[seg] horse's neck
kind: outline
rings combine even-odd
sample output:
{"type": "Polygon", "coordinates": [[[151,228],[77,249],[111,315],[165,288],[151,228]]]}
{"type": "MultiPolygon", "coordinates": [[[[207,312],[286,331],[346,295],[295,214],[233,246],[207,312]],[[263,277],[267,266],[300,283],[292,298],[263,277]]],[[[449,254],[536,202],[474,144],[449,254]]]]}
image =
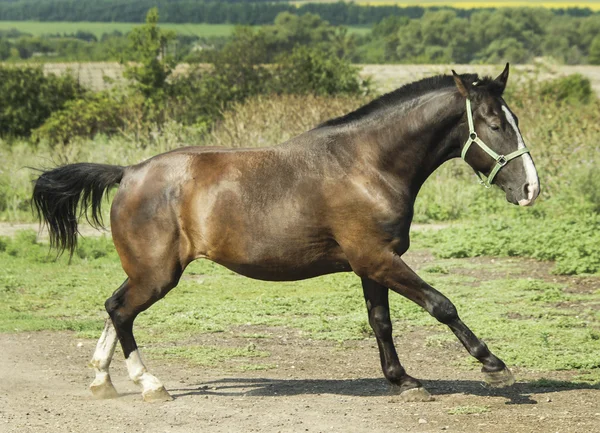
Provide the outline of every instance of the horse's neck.
{"type": "Polygon", "coordinates": [[[381,153],[380,160],[386,161],[385,169],[398,176],[413,189],[415,195],[428,177],[441,165],[446,161],[460,155],[460,130],[459,121],[464,111],[461,104],[461,99],[452,91],[446,91],[427,95],[408,103],[408,105],[386,115],[378,133],[378,146],[381,153]]]}

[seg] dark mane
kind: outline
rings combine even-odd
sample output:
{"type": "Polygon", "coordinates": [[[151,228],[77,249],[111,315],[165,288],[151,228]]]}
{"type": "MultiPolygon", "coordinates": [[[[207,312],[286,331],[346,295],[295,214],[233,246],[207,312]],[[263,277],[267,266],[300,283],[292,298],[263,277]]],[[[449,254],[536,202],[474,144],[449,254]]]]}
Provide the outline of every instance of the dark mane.
{"type": "MultiPolygon", "coordinates": [[[[319,125],[317,128],[342,125],[347,124],[365,117],[379,110],[420,96],[429,92],[455,86],[454,78],[450,75],[437,75],[406,84],[393,91],[383,95],[352,112],[336,118],[331,119],[319,125]]],[[[476,83],[477,88],[485,89],[496,94],[495,81],[489,77],[480,77],[476,74],[461,74],[460,77],[467,83],[476,83]]]]}

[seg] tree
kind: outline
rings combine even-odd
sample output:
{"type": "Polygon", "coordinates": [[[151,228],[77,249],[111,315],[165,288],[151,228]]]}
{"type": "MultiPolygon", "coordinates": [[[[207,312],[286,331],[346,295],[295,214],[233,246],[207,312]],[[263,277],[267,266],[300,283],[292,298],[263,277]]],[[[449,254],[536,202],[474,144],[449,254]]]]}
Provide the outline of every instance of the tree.
{"type": "Polygon", "coordinates": [[[159,16],[157,8],[151,8],[146,15],[146,25],[134,28],[128,36],[131,44],[132,58],[138,63],[127,66],[124,76],[134,81],[136,86],[148,100],[149,105],[161,105],[166,95],[167,80],[170,75],[175,64],[173,58],[167,51],[169,41],[175,39],[175,32],[162,30],[158,26],[159,16]]]}
{"type": "Polygon", "coordinates": [[[600,35],[598,35],[592,40],[589,51],[589,55],[588,60],[590,64],[596,65],[600,65],[600,35]]]}
{"type": "Polygon", "coordinates": [[[0,60],[5,60],[10,57],[10,49],[11,47],[9,42],[4,39],[0,39],[0,60]]]}

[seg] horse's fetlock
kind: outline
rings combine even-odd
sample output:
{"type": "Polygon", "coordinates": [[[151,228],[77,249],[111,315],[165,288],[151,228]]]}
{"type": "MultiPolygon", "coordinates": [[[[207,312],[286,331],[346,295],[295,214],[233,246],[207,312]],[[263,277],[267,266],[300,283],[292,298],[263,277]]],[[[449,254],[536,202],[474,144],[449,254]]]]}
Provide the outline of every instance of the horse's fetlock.
{"type": "Polygon", "coordinates": [[[484,342],[480,341],[479,344],[478,344],[471,349],[472,355],[473,356],[478,359],[486,357],[489,355],[489,350],[487,346],[484,342]]]}
{"type": "Polygon", "coordinates": [[[405,369],[399,364],[386,366],[383,369],[384,376],[391,382],[399,385],[402,379],[406,374],[405,369]]]}

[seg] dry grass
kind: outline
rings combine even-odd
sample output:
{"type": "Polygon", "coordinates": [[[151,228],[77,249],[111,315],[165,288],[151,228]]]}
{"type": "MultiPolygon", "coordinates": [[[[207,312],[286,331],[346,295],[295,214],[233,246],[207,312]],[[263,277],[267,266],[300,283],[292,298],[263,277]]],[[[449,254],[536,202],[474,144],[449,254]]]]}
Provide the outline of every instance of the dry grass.
{"type": "Polygon", "coordinates": [[[224,118],[217,126],[211,135],[206,139],[205,144],[213,146],[238,147],[272,146],[286,141],[299,134],[313,128],[326,120],[349,112],[366,103],[367,98],[351,97],[284,96],[270,96],[258,97],[250,101],[233,105],[229,111],[224,114],[224,118]]]}

